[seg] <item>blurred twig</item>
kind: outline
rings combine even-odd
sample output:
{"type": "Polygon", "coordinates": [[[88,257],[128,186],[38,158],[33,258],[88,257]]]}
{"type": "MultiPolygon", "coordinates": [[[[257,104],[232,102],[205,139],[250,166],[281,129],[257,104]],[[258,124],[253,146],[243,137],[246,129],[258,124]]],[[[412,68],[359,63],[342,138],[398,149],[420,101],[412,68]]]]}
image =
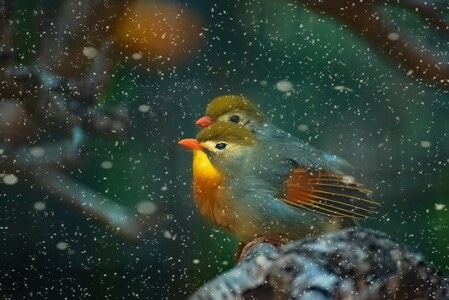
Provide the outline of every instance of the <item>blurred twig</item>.
{"type": "MultiPolygon", "coordinates": [[[[104,196],[72,178],[58,169],[72,165],[79,165],[79,160],[82,154],[84,142],[82,137],[76,136],[83,133],[73,133],[74,137],[72,140],[65,140],[32,147],[27,146],[17,149],[15,153],[5,152],[0,159],[0,163],[4,171],[18,174],[23,179],[27,179],[31,184],[40,189],[46,194],[59,199],[70,206],[82,212],[87,217],[101,222],[107,225],[112,231],[129,239],[135,239],[144,233],[151,224],[138,219],[136,213],[112,201],[104,196]]],[[[155,223],[155,219],[151,220],[155,223]]]]}
{"type": "Polygon", "coordinates": [[[30,186],[36,187],[70,205],[79,209],[89,217],[101,221],[116,233],[128,238],[136,238],[153,224],[139,220],[135,213],[96,192],[64,173],[72,165],[79,165],[87,149],[85,135],[95,133],[100,135],[123,139],[127,135],[129,119],[127,111],[123,106],[106,110],[96,107],[96,101],[108,85],[115,62],[113,53],[113,40],[110,34],[118,19],[124,12],[131,1],[69,0],[61,4],[56,20],[48,20],[40,50],[33,63],[26,65],[19,65],[15,56],[14,41],[16,34],[13,27],[12,13],[13,9],[10,1],[0,0],[0,115],[4,116],[0,122],[0,166],[2,170],[23,176],[30,186]]]}
{"type": "Polygon", "coordinates": [[[408,75],[413,75],[429,83],[447,88],[449,87],[449,67],[446,54],[446,59],[439,59],[435,49],[423,48],[411,39],[403,36],[398,28],[394,28],[392,24],[381,13],[379,9],[382,5],[389,4],[399,6],[417,13],[421,18],[429,24],[430,28],[449,39],[449,24],[442,15],[442,11],[448,8],[448,3],[444,1],[422,1],[406,0],[402,1],[390,0],[375,0],[361,1],[339,0],[324,0],[320,1],[306,0],[297,0],[298,3],[302,3],[307,7],[319,13],[324,13],[339,20],[350,27],[353,31],[358,33],[368,41],[384,55],[389,57],[398,63],[399,67],[408,73],[408,75]]]}
{"type": "Polygon", "coordinates": [[[12,20],[12,6],[10,0],[0,0],[0,64],[5,64],[6,61],[13,58],[14,44],[14,37],[13,39],[14,30],[12,20]]]}
{"type": "MultiPolygon", "coordinates": [[[[46,25],[45,34],[41,41],[38,59],[39,66],[68,78],[82,76],[91,65],[92,56],[84,50],[87,46],[90,49],[100,49],[105,39],[109,38],[121,17],[127,10],[130,5],[135,0],[79,0],[65,0],[61,6],[56,20],[48,20],[46,25]]],[[[113,59],[109,54],[106,59],[113,59]]]]}

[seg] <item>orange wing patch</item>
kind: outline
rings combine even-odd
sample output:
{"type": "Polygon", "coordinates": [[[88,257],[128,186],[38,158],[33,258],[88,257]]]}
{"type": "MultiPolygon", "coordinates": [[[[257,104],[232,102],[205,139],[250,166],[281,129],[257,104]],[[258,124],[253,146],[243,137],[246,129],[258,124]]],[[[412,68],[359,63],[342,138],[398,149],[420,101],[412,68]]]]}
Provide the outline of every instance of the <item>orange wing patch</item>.
{"type": "Polygon", "coordinates": [[[349,182],[344,176],[320,170],[308,170],[301,168],[295,168],[292,172],[287,180],[285,185],[284,194],[281,196],[282,200],[288,204],[310,210],[320,214],[337,217],[347,217],[360,219],[365,218],[376,212],[376,208],[379,204],[373,201],[369,198],[370,190],[364,188],[361,184],[353,182],[349,182]]]}

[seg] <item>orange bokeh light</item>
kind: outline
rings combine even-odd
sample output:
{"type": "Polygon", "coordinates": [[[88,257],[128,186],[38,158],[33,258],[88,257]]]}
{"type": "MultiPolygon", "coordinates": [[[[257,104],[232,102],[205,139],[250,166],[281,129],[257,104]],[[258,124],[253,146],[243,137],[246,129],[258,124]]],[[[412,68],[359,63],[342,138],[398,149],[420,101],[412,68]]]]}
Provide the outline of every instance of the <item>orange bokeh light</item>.
{"type": "Polygon", "coordinates": [[[200,15],[195,11],[189,8],[175,4],[156,1],[145,1],[141,0],[133,4],[130,8],[127,13],[123,15],[116,28],[115,33],[120,46],[128,52],[133,53],[139,52],[143,55],[148,55],[151,61],[159,61],[164,64],[175,65],[187,60],[198,51],[202,43],[202,20],[200,15]]]}

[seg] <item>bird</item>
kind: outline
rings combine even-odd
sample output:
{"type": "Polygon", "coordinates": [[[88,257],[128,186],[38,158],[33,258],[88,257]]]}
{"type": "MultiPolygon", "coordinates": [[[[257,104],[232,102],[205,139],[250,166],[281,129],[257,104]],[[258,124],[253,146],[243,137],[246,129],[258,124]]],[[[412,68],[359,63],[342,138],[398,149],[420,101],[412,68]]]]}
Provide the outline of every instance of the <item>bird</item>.
{"type": "Polygon", "coordinates": [[[352,165],[345,160],[337,156],[317,149],[307,143],[275,126],[258,107],[247,98],[239,95],[225,95],[214,98],[207,106],[205,115],[197,120],[196,123],[199,127],[204,128],[216,122],[230,122],[242,125],[254,133],[258,139],[265,140],[271,143],[282,144],[288,144],[293,159],[299,161],[306,166],[325,169],[335,173],[343,174],[348,170],[352,169],[352,165]]]}
{"type": "Polygon", "coordinates": [[[239,95],[223,95],[215,98],[207,105],[205,115],[196,121],[196,125],[197,125],[203,128],[208,126],[215,122],[222,121],[226,122],[227,121],[243,125],[253,131],[256,129],[261,129],[264,127],[268,127],[268,120],[260,110],[248,99],[239,95]]]}
{"type": "Polygon", "coordinates": [[[368,217],[375,212],[377,203],[368,196],[370,191],[358,183],[346,179],[344,175],[336,171],[311,154],[305,152],[302,158],[296,155],[309,149],[296,150],[297,144],[286,139],[282,140],[259,138],[248,126],[226,121],[219,121],[210,124],[199,132],[195,138],[187,138],[179,141],[180,145],[193,150],[193,188],[195,200],[202,215],[213,224],[226,230],[234,236],[243,244],[247,244],[257,238],[262,238],[277,245],[281,245],[293,240],[337,230],[343,228],[356,226],[358,220],[368,217]]]}

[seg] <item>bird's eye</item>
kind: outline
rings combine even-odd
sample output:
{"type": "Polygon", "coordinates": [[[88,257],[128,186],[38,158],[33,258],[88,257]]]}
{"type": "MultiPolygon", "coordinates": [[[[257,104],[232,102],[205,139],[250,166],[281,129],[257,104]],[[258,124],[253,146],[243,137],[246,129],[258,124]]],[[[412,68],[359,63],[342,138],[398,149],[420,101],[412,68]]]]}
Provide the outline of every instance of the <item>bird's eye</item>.
{"type": "Polygon", "coordinates": [[[230,121],[235,123],[239,123],[240,119],[241,118],[237,115],[233,115],[230,117],[230,121]]]}
{"type": "Polygon", "coordinates": [[[217,143],[215,147],[216,149],[221,150],[225,149],[227,145],[226,143],[220,142],[222,143],[217,143]]]}

